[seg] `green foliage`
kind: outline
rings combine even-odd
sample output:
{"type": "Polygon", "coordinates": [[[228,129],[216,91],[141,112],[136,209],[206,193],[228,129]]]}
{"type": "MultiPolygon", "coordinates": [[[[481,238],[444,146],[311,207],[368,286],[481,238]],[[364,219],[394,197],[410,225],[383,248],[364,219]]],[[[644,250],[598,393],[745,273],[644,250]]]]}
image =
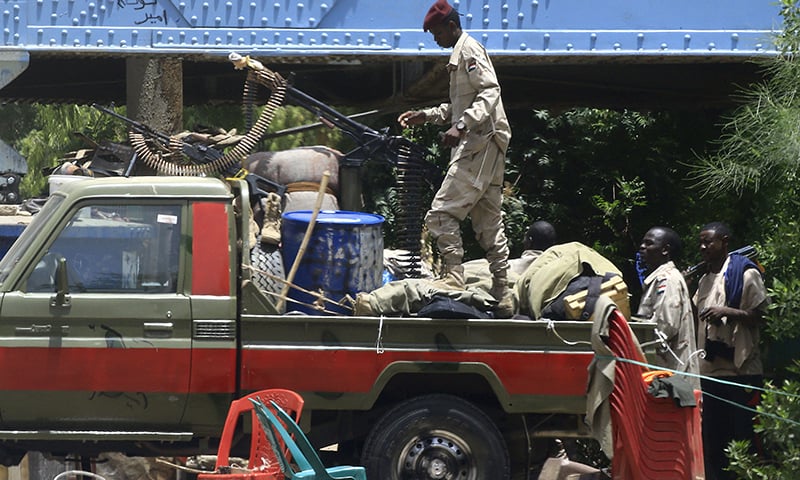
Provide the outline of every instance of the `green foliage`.
{"type": "Polygon", "coordinates": [[[780,10],[780,14],[783,18],[783,29],[775,38],[775,43],[782,53],[788,55],[800,51],[800,7],[795,0],[779,0],[780,10]]]}
{"type": "MultiPolygon", "coordinates": [[[[664,225],[674,228],[682,237],[686,245],[695,245],[699,226],[710,221],[723,218],[735,228],[746,220],[752,209],[747,200],[730,195],[711,209],[699,202],[685,179],[698,152],[702,152],[719,133],[719,112],[703,111],[638,112],[579,108],[558,114],[541,110],[512,112],[511,123],[514,129],[506,179],[518,188],[520,197],[525,201],[525,214],[530,221],[542,219],[554,223],[561,242],[579,241],[593,247],[609,258],[622,270],[631,291],[635,296],[638,282],[633,264],[633,257],[645,232],[654,225],[664,225]]],[[[687,248],[683,258],[678,259],[679,264],[697,263],[697,249],[687,248]]]]}
{"type": "Polygon", "coordinates": [[[768,289],[772,302],[768,310],[766,332],[770,338],[786,340],[800,338],[800,279],[794,277],[785,282],[776,277],[772,283],[772,287],[768,289]]]}
{"type": "Polygon", "coordinates": [[[618,179],[612,189],[611,201],[600,195],[595,195],[591,198],[595,206],[601,211],[603,222],[616,236],[626,238],[632,235],[631,229],[631,216],[635,208],[647,206],[647,201],[645,195],[645,186],[643,181],[637,177],[632,180],[627,180],[623,177],[618,179]]]}
{"type": "Polygon", "coordinates": [[[75,133],[80,133],[92,139],[115,138],[124,135],[124,129],[117,120],[89,106],[67,105],[33,105],[34,114],[33,129],[27,135],[12,144],[27,160],[28,172],[20,186],[23,199],[46,194],[46,174],[69,152],[82,148],[90,148],[85,141],[75,133]]]}
{"type": "Polygon", "coordinates": [[[503,202],[502,207],[505,233],[508,239],[510,252],[510,257],[518,257],[522,252],[523,241],[526,232],[531,222],[526,213],[527,205],[523,197],[520,196],[519,191],[507,182],[503,194],[503,202]]]}
{"type": "MultiPolygon", "coordinates": [[[[300,133],[280,136],[264,142],[264,151],[279,151],[304,146],[325,145],[335,148],[344,149],[343,135],[339,129],[330,129],[324,126],[320,126],[300,133]]],[[[302,107],[286,106],[277,110],[270,125],[269,133],[291,128],[317,123],[318,119],[310,112],[302,107]]]]}
{"type": "Polygon", "coordinates": [[[773,39],[783,54],[763,62],[765,81],[749,86],[742,94],[742,105],[726,120],[720,140],[718,151],[713,155],[700,159],[692,175],[698,187],[710,195],[720,191],[733,191],[739,193],[749,190],[767,189],[766,195],[782,192],[786,189],[796,189],[797,178],[796,174],[800,161],[797,153],[800,148],[800,133],[797,128],[800,117],[800,62],[797,55],[800,44],[800,6],[794,0],[780,0],[781,12],[784,19],[784,29],[773,39]]]}
{"type": "MultiPolygon", "coordinates": [[[[763,451],[767,454],[765,458],[752,454],[749,442],[734,442],[729,446],[728,453],[731,460],[730,469],[738,478],[748,480],[794,480],[800,470],[800,425],[797,420],[800,419],[800,383],[796,380],[786,380],[780,385],[780,389],[775,390],[771,383],[767,383],[768,391],[763,394],[761,404],[757,409],[759,413],[755,428],[761,440],[763,451]]],[[[793,369],[796,378],[798,371],[797,362],[793,369]]]]}

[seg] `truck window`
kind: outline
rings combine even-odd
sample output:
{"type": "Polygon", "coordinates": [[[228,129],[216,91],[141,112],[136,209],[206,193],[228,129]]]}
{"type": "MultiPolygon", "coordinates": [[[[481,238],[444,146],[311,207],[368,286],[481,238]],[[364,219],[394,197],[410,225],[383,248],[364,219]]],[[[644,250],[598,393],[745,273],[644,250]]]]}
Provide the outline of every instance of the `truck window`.
{"type": "Polygon", "coordinates": [[[45,219],[51,216],[56,209],[63,201],[65,197],[58,195],[53,195],[47,201],[39,213],[34,218],[30,225],[24,229],[20,236],[11,247],[4,257],[0,261],[0,283],[4,283],[12,270],[20,260],[22,256],[29,248],[33,240],[39,236],[46,223],[45,219]]]}
{"type": "Polygon", "coordinates": [[[47,250],[35,267],[27,282],[27,292],[52,292],[55,288],[55,268],[60,257],[65,258],[71,291],[84,292],[134,292],[175,293],[177,289],[181,212],[181,205],[121,205],[108,204],[85,206],[76,212],[47,250]]]}

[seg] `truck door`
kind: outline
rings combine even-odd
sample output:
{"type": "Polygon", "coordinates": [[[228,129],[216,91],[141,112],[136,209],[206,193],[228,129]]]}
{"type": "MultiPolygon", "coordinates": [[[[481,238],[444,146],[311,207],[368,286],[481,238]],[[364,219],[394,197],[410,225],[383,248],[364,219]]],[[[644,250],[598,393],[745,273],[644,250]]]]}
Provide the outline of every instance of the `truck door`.
{"type": "Polygon", "coordinates": [[[3,396],[0,412],[4,426],[35,426],[44,421],[47,428],[118,429],[179,424],[188,394],[191,350],[191,317],[189,297],[183,293],[181,240],[185,237],[187,201],[154,202],[99,199],[80,204],[45,244],[35,261],[13,290],[5,295],[0,311],[0,355],[3,396]],[[66,264],[69,292],[61,298],[54,293],[58,287],[59,263],[66,264]]]}

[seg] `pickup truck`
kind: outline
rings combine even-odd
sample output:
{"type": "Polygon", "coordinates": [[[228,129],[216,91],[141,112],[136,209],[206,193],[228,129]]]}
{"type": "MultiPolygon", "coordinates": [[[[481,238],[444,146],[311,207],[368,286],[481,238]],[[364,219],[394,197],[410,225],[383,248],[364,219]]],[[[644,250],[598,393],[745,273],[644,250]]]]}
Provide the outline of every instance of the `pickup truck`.
{"type": "MultiPolygon", "coordinates": [[[[365,465],[370,479],[521,478],[547,453],[544,438],[586,436],[584,422],[587,367],[594,356],[589,345],[591,323],[576,321],[417,318],[279,314],[272,299],[254,286],[250,261],[251,198],[247,181],[210,178],[156,176],[103,178],[74,182],[54,193],[0,262],[0,443],[3,464],[15,464],[26,451],[89,456],[108,450],[143,456],[214,454],[231,399],[265,388],[284,388],[297,391],[306,399],[301,424],[317,448],[330,447],[329,461],[365,465]]],[[[631,324],[641,341],[652,340],[652,323],[631,324]]]]}

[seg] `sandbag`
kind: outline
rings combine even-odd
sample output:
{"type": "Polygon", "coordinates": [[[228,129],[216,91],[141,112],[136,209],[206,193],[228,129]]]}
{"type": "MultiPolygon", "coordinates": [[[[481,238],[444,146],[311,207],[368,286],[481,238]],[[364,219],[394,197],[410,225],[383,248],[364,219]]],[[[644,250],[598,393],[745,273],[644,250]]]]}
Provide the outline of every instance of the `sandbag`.
{"type": "Polygon", "coordinates": [[[253,173],[281,184],[286,185],[297,183],[319,183],[325,171],[330,172],[328,187],[335,196],[339,190],[339,162],[343,154],[337,150],[324,146],[310,146],[272,152],[257,152],[247,156],[243,161],[243,167],[253,173]]]}
{"type": "MultiPolygon", "coordinates": [[[[296,192],[289,192],[285,194],[283,208],[283,212],[290,212],[302,210],[313,210],[317,200],[318,192],[304,191],[298,191],[296,192]]],[[[321,210],[339,210],[338,201],[334,195],[325,193],[323,199],[321,206],[321,210]]]]}

